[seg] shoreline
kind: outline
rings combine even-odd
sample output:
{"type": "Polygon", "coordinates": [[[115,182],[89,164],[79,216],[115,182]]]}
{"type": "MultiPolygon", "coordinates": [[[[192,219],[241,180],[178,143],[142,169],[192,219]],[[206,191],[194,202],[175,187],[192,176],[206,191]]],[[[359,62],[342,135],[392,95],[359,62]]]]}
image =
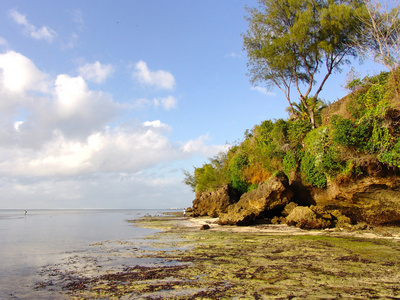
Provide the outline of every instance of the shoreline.
{"type": "Polygon", "coordinates": [[[72,299],[245,299],[334,299],[342,297],[349,299],[371,298],[380,299],[400,297],[400,286],[398,289],[400,258],[394,253],[400,253],[400,244],[396,237],[384,237],[375,232],[354,233],[350,232],[307,231],[284,225],[258,225],[245,227],[233,226],[222,226],[215,224],[216,218],[184,218],[180,213],[170,213],[164,216],[147,216],[132,222],[136,226],[161,230],[159,232],[145,238],[145,242],[139,246],[134,242],[124,250],[114,251],[111,255],[129,256],[139,259],[147,259],[156,263],[147,265],[134,264],[90,275],[85,272],[63,274],[65,280],[60,280],[61,289],[72,299]],[[209,224],[210,230],[200,230],[202,224],[209,224]]]}
{"type": "Polygon", "coordinates": [[[321,235],[340,236],[364,238],[391,239],[400,240],[400,227],[376,227],[371,229],[361,230],[339,229],[333,228],[318,230],[306,230],[284,224],[263,224],[243,226],[231,225],[218,225],[218,218],[206,217],[187,217],[183,219],[187,222],[182,225],[185,226],[200,229],[202,225],[207,225],[211,227],[207,230],[237,233],[259,233],[280,235],[278,234],[287,235],[321,235]]]}

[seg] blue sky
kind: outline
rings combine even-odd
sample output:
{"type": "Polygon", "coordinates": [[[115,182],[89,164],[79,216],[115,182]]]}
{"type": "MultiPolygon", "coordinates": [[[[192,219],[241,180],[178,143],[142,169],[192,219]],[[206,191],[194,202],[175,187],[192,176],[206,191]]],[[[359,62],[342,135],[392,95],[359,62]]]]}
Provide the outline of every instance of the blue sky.
{"type": "MultiPolygon", "coordinates": [[[[287,103],[282,93],[276,89],[269,91],[252,87],[247,76],[246,55],[242,50],[242,35],[247,29],[245,6],[254,7],[258,1],[207,0],[199,1],[176,0],[88,1],[14,1],[2,0],[0,7],[0,208],[162,208],[190,206],[195,195],[182,182],[182,169],[190,170],[242,138],[245,131],[266,119],[288,118],[285,112],[287,103]]],[[[321,95],[325,100],[333,102],[347,93],[342,87],[349,69],[345,68],[343,72],[332,77],[321,95]]],[[[356,62],[353,66],[364,74],[377,72],[371,64],[364,64],[361,68],[356,62]]]]}

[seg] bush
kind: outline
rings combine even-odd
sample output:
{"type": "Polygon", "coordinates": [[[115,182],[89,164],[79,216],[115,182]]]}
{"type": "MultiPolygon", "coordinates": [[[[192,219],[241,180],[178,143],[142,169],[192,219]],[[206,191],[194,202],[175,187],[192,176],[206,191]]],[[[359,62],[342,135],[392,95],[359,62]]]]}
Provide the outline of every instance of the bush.
{"type": "Polygon", "coordinates": [[[398,142],[394,144],[393,148],[389,151],[384,152],[378,155],[378,159],[380,162],[388,164],[388,165],[400,168],[400,141],[398,141],[398,142]]]}
{"type": "Polygon", "coordinates": [[[285,156],[283,160],[283,170],[289,179],[293,179],[295,173],[297,168],[297,162],[295,153],[292,151],[288,151],[285,156]]]}
{"type": "Polygon", "coordinates": [[[307,134],[312,128],[310,122],[308,122],[304,120],[289,120],[287,126],[287,134],[289,143],[292,149],[298,149],[296,150],[303,148],[303,143],[304,139],[307,134]]]}
{"type": "Polygon", "coordinates": [[[371,147],[370,140],[372,128],[369,123],[365,124],[365,123],[358,124],[350,120],[338,115],[334,115],[331,119],[331,123],[332,141],[337,144],[357,150],[367,152],[371,147]]]}
{"type": "Polygon", "coordinates": [[[323,173],[318,170],[315,165],[315,155],[312,154],[308,151],[306,151],[300,165],[300,167],[303,179],[307,184],[321,188],[326,187],[327,182],[326,177],[323,173]]]}
{"type": "Polygon", "coordinates": [[[230,160],[228,166],[229,173],[230,177],[230,182],[231,186],[235,189],[241,194],[246,193],[248,188],[248,184],[246,181],[244,177],[243,172],[248,163],[248,157],[240,152],[238,151],[230,160]]]}
{"type": "Polygon", "coordinates": [[[333,148],[329,148],[324,155],[321,163],[321,167],[323,171],[330,179],[334,179],[335,178],[339,175],[345,172],[346,168],[346,162],[342,160],[337,151],[336,152],[333,148]]]}

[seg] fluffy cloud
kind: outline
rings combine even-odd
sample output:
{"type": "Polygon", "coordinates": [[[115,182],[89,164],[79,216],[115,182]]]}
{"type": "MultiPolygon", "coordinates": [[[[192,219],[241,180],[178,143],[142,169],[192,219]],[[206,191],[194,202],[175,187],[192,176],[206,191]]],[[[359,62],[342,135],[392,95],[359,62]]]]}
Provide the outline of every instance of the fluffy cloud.
{"type": "Polygon", "coordinates": [[[79,68],[79,73],[85,80],[92,81],[96,83],[103,83],[114,71],[114,69],[112,65],[108,64],[105,65],[100,63],[101,62],[97,61],[96,62],[92,64],[88,63],[83,66],[79,68]]]}
{"type": "MultiPolygon", "coordinates": [[[[225,147],[206,146],[206,136],[188,142],[176,143],[171,142],[168,137],[171,127],[158,120],[148,121],[141,123],[134,122],[126,123],[112,123],[119,115],[124,107],[113,100],[112,96],[101,91],[94,91],[89,89],[83,77],[79,76],[75,77],[65,74],[61,74],[52,79],[46,74],[40,71],[31,60],[21,54],[11,51],[0,55],[0,96],[7,105],[0,106],[0,142],[0,177],[22,177],[37,178],[87,176],[95,174],[115,174],[123,172],[131,174],[151,169],[161,163],[184,160],[198,153],[211,156],[225,147]]],[[[172,97],[154,99],[153,105],[171,109],[176,105],[176,99],[172,97]]]]}
{"type": "Polygon", "coordinates": [[[169,72],[163,70],[153,71],[149,70],[147,64],[143,61],[138,61],[135,66],[135,71],[133,75],[135,79],[144,84],[157,87],[158,88],[172,90],[175,85],[175,79],[173,75],[169,72]]]}
{"type": "Polygon", "coordinates": [[[29,90],[33,91],[48,92],[50,82],[45,79],[47,79],[47,75],[41,72],[29,59],[22,55],[13,51],[10,51],[0,55],[0,75],[2,91],[5,91],[13,93],[23,93],[29,90]]]}
{"type": "Polygon", "coordinates": [[[176,108],[178,101],[175,97],[171,96],[167,96],[169,97],[159,98],[155,98],[151,100],[144,98],[139,99],[135,101],[134,106],[135,108],[140,109],[146,109],[150,107],[152,107],[156,108],[161,107],[165,110],[170,110],[174,108],[176,108]]]}
{"type": "Polygon", "coordinates": [[[9,13],[10,17],[18,24],[23,26],[24,28],[25,33],[31,37],[37,40],[45,40],[49,42],[52,42],[57,35],[55,31],[50,28],[46,26],[42,26],[41,28],[37,28],[37,27],[29,23],[25,15],[24,15],[20,13],[16,10],[11,10],[9,13]]]}
{"type": "Polygon", "coordinates": [[[185,153],[200,153],[204,156],[207,157],[211,157],[221,152],[225,152],[229,149],[230,145],[218,145],[210,146],[206,145],[206,141],[210,139],[208,135],[204,135],[202,136],[201,136],[197,139],[188,141],[181,146],[181,150],[185,153]]]}
{"type": "Polygon", "coordinates": [[[134,127],[119,127],[97,132],[87,137],[85,141],[77,141],[66,138],[60,131],[54,132],[53,138],[44,144],[40,151],[30,148],[13,147],[0,148],[0,176],[38,176],[42,177],[57,176],[71,176],[103,172],[136,172],[156,165],[160,162],[178,158],[178,149],[171,144],[163,133],[166,126],[157,123],[151,124],[140,124],[134,127]]]}

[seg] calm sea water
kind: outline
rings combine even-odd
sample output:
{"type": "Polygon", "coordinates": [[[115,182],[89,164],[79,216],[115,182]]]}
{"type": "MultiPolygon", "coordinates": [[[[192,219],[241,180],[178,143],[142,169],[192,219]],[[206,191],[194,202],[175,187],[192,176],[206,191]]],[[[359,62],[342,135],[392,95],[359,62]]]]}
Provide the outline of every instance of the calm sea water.
{"type": "MultiPolygon", "coordinates": [[[[160,215],[164,211],[150,210],[30,210],[25,215],[23,210],[0,210],[0,299],[42,299],[47,294],[39,294],[33,291],[33,287],[40,277],[40,270],[45,266],[60,263],[64,257],[74,251],[81,251],[87,249],[91,244],[111,240],[137,240],[156,231],[137,227],[125,221],[132,220],[147,215],[160,215]]],[[[48,295],[48,299],[54,299],[56,295],[48,295]]]]}

